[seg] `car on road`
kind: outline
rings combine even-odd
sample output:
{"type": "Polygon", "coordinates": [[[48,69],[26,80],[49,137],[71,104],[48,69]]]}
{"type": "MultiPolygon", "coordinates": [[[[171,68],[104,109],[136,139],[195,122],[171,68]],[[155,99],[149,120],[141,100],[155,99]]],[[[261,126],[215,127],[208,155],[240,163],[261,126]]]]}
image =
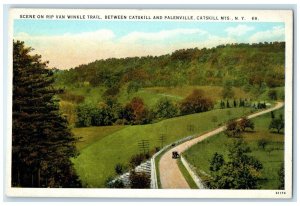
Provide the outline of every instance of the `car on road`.
{"type": "Polygon", "coordinates": [[[172,159],[176,159],[180,157],[179,153],[177,151],[173,151],[172,154],[172,159]]]}

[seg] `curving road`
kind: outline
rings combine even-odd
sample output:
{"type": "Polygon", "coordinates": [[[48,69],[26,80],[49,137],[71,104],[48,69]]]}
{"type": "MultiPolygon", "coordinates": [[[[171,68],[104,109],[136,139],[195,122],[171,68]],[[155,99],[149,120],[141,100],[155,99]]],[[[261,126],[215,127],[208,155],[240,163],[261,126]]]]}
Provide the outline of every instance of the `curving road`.
{"type": "MultiPolygon", "coordinates": [[[[215,129],[200,136],[188,141],[184,142],[181,144],[174,147],[165,153],[161,158],[159,162],[159,168],[161,187],[165,189],[188,189],[190,188],[184,177],[181,173],[179,168],[177,164],[177,160],[176,159],[172,159],[172,151],[178,151],[179,153],[180,154],[195,144],[207,138],[215,135],[219,133],[220,133],[226,129],[226,126],[222,126],[220,127],[215,129]]],[[[280,102],[278,102],[275,106],[269,109],[246,116],[250,119],[264,114],[265,114],[283,107],[284,103],[280,102]]]]}

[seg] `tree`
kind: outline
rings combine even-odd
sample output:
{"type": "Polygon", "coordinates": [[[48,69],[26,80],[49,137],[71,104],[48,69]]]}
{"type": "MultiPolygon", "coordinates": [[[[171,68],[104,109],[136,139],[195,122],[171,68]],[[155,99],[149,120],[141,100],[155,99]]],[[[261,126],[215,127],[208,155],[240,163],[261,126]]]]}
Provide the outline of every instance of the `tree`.
{"type": "Polygon", "coordinates": [[[78,127],[87,127],[92,125],[92,109],[93,111],[92,105],[88,104],[79,104],[76,109],[77,118],[76,125],[78,127]]]}
{"type": "Polygon", "coordinates": [[[202,90],[195,89],[192,93],[185,98],[180,104],[180,110],[181,114],[189,114],[202,112],[207,111],[213,108],[213,104],[212,100],[204,96],[204,94],[202,90]]]}
{"type": "Polygon", "coordinates": [[[126,105],[123,111],[121,116],[125,118],[125,119],[133,124],[145,124],[151,122],[151,116],[149,111],[147,107],[144,103],[142,99],[138,97],[134,97],[131,101],[131,102],[126,105]]]}
{"type": "Polygon", "coordinates": [[[135,81],[132,81],[128,84],[127,89],[127,93],[129,94],[133,93],[138,92],[138,91],[141,87],[141,84],[139,82],[135,81]]]}
{"type": "Polygon", "coordinates": [[[122,164],[118,163],[119,164],[116,164],[115,168],[115,172],[119,175],[123,173],[124,167],[122,164]]]}
{"type": "Polygon", "coordinates": [[[233,103],[234,107],[237,107],[237,103],[235,99],[234,99],[233,103]]]}
{"type": "Polygon", "coordinates": [[[249,128],[253,130],[254,130],[254,125],[253,121],[252,121],[246,117],[244,117],[238,122],[240,123],[238,123],[240,127],[243,132],[247,129],[245,128],[249,128]]]}
{"type": "Polygon", "coordinates": [[[221,100],[220,104],[220,108],[223,109],[225,108],[225,104],[223,100],[221,100]]]}
{"type": "Polygon", "coordinates": [[[258,182],[260,178],[261,174],[260,172],[263,167],[261,163],[258,160],[251,156],[247,155],[250,151],[250,149],[243,140],[239,139],[234,141],[229,147],[229,156],[228,154],[229,161],[220,166],[215,168],[215,171],[211,170],[213,179],[210,185],[212,188],[225,189],[256,189],[259,187],[258,182]]]}
{"type": "Polygon", "coordinates": [[[224,163],[224,159],[223,155],[216,153],[215,153],[211,161],[210,162],[210,171],[214,172],[219,171],[221,167],[222,167],[224,163]]]}
{"type": "Polygon", "coordinates": [[[226,107],[229,108],[230,108],[230,104],[228,100],[227,99],[226,107]]]}
{"type": "Polygon", "coordinates": [[[281,130],[284,129],[284,123],[283,119],[272,119],[272,120],[269,126],[269,130],[275,129],[276,131],[277,129],[277,133],[280,133],[281,130]]]}
{"type": "Polygon", "coordinates": [[[81,183],[74,171],[72,162],[70,160],[78,155],[75,145],[77,138],[75,138],[68,127],[66,119],[62,117],[59,111],[58,101],[54,96],[62,92],[51,87],[54,81],[53,76],[53,72],[47,68],[47,62],[42,62],[40,55],[30,55],[32,49],[24,45],[24,42],[14,41],[13,44],[13,111],[12,134],[12,186],[25,187],[81,187],[81,183]]]}
{"type": "Polygon", "coordinates": [[[240,126],[237,121],[232,120],[228,122],[226,126],[225,134],[229,137],[234,137],[236,138],[241,137],[242,130],[240,126]]]}
{"type": "Polygon", "coordinates": [[[271,100],[277,100],[277,91],[272,89],[273,90],[269,90],[268,95],[271,100]]]}
{"type": "Polygon", "coordinates": [[[172,101],[167,98],[163,98],[159,100],[155,106],[155,113],[156,117],[161,118],[170,118],[175,117],[178,113],[178,108],[176,106],[172,101]]]}
{"type": "Polygon", "coordinates": [[[269,142],[265,139],[260,139],[257,143],[258,147],[264,150],[265,150],[265,148],[268,143],[269,142]]]}
{"type": "Polygon", "coordinates": [[[133,169],[130,173],[129,180],[130,178],[130,187],[133,188],[137,189],[150,188],[150,176],[144,172],[135,172],[133,169]]]}
{"type": "Polygon", "coordinates": [[[240,98],[239,105],[239,107],[244,107],[245,105],[245,104],[244,100],[240,98]]]}
{"type": "Polygon", "coordinates": [[[271,111],[271,119],[275,119],[275,115],[273,111],[271,111]]]}

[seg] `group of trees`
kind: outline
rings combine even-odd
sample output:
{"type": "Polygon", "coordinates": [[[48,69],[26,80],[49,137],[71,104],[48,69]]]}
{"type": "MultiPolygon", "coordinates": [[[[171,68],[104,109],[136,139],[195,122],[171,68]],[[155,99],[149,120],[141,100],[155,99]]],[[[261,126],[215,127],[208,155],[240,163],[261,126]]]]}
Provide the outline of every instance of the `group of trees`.
{"type": "Polygon", "coordinates": [[[211,179],[206,182],[207,186],[214,189],[257,189],[259,186],[258,181],[261,177],[261,171],[263,167],[262,163],[258,160],[252,156],[248,155],[251,151],[249,146],[241,139],[236,139],[228,148],[228,161],[225,161],[222,154],[215,153],[210,162],[211,179]]]}
{"type": "Polygon", "coordinates": [[[240,107],[252,107],[256,109],[265,109],[267,106],[265,102],[261,102],[253,103],[252,105],[251,100],[251,99],[249,100],[245,98],[245,99],[240,98],[239,100],[234,99],[231,101],[227,99],[225,102],[225,100],[221,100],[220,103],[220,108],[222,109],[226,108],[230,108],[235,107],[233,108],[240,107]]]}
{"type": "Polygon", "coordinates": [[[23,42],[17,41],[13,41],[13,109],[12,132],[12,166],[11,183],[13,187],[81,187],[81,184],[73,169],[72,163],[69,159],[78,156],[75,146],[77,140],[68,128],[67,121],[61,116],[58,105],[58,100],[54,97],[61,92],[52,87],[54,80],[52,71],[47,68],[47,62],[42,62],[40,55],[30,55],[32,49],[25,46],[23,42]]]}
{"type": "Polygon", "coordinates": [[[106,102],[99,104],[101,105],[93,106],[90,104],[79,104],[76,110],[77,115],[77,119],[76,126],[80,127],[91,126],[103,126],[115,124],[132,124],[130,125],[146,124],[150,123],[154,120],[159,119],[171,118],[179,115],[183,115],[202,112],[210,110],[213,108],[213,102],[208,98],[206,98],[202,90],[195,90],[183,100],[176,104],[168,98],[163,98],[159,100],[153,108],[149,108],[144,102],[141,98],[137,97],[132,98],[132,100],[124,106],[118,103],[114,97],[107,98],[106,102]]]}
{"type": "Polygon", "coordinates": [[[227,123],[225,133],[228,137],[235,137],[233,138],[241,137],[243,131],[244,132],[245,132],[247,128],[254,130],[254,125],[253,121],[252,121],[246,117],[242,117],[240,121],[238,121],[232,120],[227,123]]]}
{"type": "MultiPolygon", "coordinates": [[[[261,171],[263,167],[262,163],[257,159],[247,154],[251,152],[250,148],[242,138],[232,139],[232,144],[228,145],[228,160],[227,162],[222,154],[215,153],[210,161],[210,166],[209,168],[211,175],[204,179],[207,187],[217,189],[255,189],[259,188],[259,180],[261,180],[261,171]]],[[[242,137],[242,132],[244,132],[247,128],[254,129],[254,123],[249,119],[244,117],[238,121],[232,120],[228,122],[226,127],[225,134],[229,137],[242,137]]],[[[276,119],[274,112],[271,112],[271,122],[269,126],[269,130],[276,129],[278,133],[284,128],[284,124],[283,115],[279,115],[276,119]]],[[[277,189],[284,189],[284,164],[282,164],[278,172],[279,185],[277,189]]],[[[260,149],[264,150],[269,142],[267,139],[263,138],[257,141],[257,145],[260,149]]]]}

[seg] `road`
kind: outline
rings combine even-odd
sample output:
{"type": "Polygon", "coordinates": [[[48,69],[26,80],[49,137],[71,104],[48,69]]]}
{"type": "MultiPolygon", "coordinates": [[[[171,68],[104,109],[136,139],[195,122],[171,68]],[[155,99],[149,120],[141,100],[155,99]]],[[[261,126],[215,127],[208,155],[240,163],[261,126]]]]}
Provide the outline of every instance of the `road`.
{"type": "MultiPolygon", "coordinates": [[[[215,129],[200,136],[188,141],[182,143],[174,147],[165,153],[161,158],[159,162],[159,168],[161,187],[165,189],[188,189],[190,188],[184,177],[181,173],[179,168],[177,164],[177,160],[176,159],[172,159],[172,151],[178,151],[179,153],[180,154],[186,150],[190,147],[201,141],[202,141],[207,138],[215,135],[219,133],[220,133],[226,129],[226,126],[222,126],[220,127],[215,129]]],[[[274,107],[246,116],[250,119],[270,112],[276,110],[280,108],[285,104],[281,102],[278,102],[274,107]]]]}

